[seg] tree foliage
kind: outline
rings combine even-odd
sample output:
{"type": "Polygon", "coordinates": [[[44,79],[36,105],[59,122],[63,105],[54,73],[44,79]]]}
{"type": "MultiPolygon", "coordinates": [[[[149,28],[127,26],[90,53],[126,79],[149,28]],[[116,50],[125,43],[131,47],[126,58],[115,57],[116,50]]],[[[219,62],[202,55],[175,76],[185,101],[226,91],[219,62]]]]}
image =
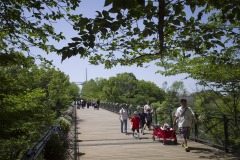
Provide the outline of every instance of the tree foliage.
{"type": "Polygon", "coordinates": [[[147,1],[141,0],[122,1],[114,0],[105,0],[105,5],[106,9],[101,11],[96,11],[97,15],[94,19],[86,18],[79,18],[75,23],[74,28],[79,31],[79,36],[72,38],[73,42],[58,51],[63,55],[63,59],[79,54],[83,57],[89,57],[91,63],[96,64],[103,63],[107,68],[111,68],[117,64],[126,65],[136,64],[141,66],[145,63],[155,60],[160,61],[157,65],[166,66],[160,62],[172,61],[177,61],[182,58],[197,57],[207,56],[217,51],[217,47],[222,49],[220,54],[230,49],[234,50],[239,48],[239,25],[240,15],[239,2],[236,0],[225,2],[215,2],[214,0],[184,1],[160,0],[147,1]],[[107,51],[99,53],[100,50],[107,51]]]}
{"type": "MultiPolygon", "coordinates": [[[[205,0],[185,1],[173,0],[130,0],[105,0],[105,9],[101,11],[96,11],[97,15],[94,19],[68,14],[70,10],[75,10],[81,0],[16,1],[10,0],[1,0],[0,5],[0,82],[0,125],[1,129],[0,136],[0,157],[4,159],[17,159],[23,150],[28,147],[30,143],[37,139],[40,132],[54,120],[55,116],[59,114],[71,100],[78,96],[79,91],[76,85],[69,82],[69,77],[47,64],[44,64],[40,67],[36,66],[32,58],[31,47],[37,47],[48,53],[58,50],[48,40],[60,41],[64,38],[63,34],[55,32],[53,23],[60,19],[69,17],[74,23],[73,28],[79,32],[77,36],[72,38],[72,42],[58,51],[63,60],[79,54],[83,58],[88,57],[91,64],[105,64],[106,69],[118,65],[133,65],[142,66],[146,63],[154,61],[156,65],[164,68],[158,72],[165,75],[175,75],[181,73],[186,73],[192,78],[199,80],[199,84],[205,86],[208,90],[192,95],[195,99],[194,108],[201,113],[207,110],[217,111],[223,114],[231,114],[234,118],[234,125],[239,126],[238,116],[240,111],[239,98],[239,78],[240,8],[238,0],[225,1],[205,0]],[[28,57],[23,56],[28,52],[28,57]]],[[[154,84],[150,82],[140,81],[132,74],[124,73],[108,79],[99,79],[86,82],[83,87],[83,96],[87,98],[100,99],[115,102],[123,102],[135,104],[145,104],[146,100],[157,101],[161,102],[161,107],[176,106],[175,100],[185,92],[180,83],[176,83],[165,93],[154,84]]],[[[222,128],[213,132],[218,133],[222,128]]]]}
{"type": "MultiPolygon", "coordinates": [[[[101,11],[96,11],[97,15],[94,19],[82,18],[75,22],[75,27],[79,32],[79,36],[73,38],[73,43],[69,46],[63,48],[58,52],[63,55],[63,59],[79,54],[83,57],[89,57],[90,63],[95,64],[104,63],[106,68],[110,68],[118,64],[123,65],[131,65],[136,64],[139,66],[152,61],[156,62],[156,65],[164,69],[158,72],[167,76],[182,73],[186,73],[192,78],[199,80],[200,84],[221,93],[222,100],[226,94],[230,97],[235,120],[239,114],[239,69],[240,19],[240,9],[238,0],[224,1],[205,0],[187,1],[155,0],[141,1],[133,0],[129,1],[105,0],[105,9],[101,11]],[[72,54],[68,51],[76,51],[72,54]],[[106,51],[100,53],[99,50],[106,51]]],[[[114,96],[118,91],[115,87],[108,91],[110,96],[114,96]]]]}
{"type": "Polygon", "coordinates": [[[16,159],[20,158],[23,152],[35,142],[39,139],[44,130],[49,127],[60,113],[62,113],[75,98],[76,94],[79,90],[77,86],[69,82],[69,78],[62,72],[49,65],[43,64],[41,68],[37,66],[32,58],[26,58],[23,64],[18,63],[14,65],[4,66],[0,66],[0,78],[4,83],[0,83],[0,124],[1,128],[0,137],[0,159],[16,159]]]}
{"type": "Polygon", "coordinates": [[[155,102],[159,102],[163,101],[164,97],[164,93],[162,89],[161,89],[155,84],[151,82],[147,82],[142,80],[137,80],[134,74],[130,73],[122,73],[116,75],[118,76],[114,77],[110,77],[109,79],[97,79],[96,81],[92,80],[89,81],[84,83],[82,91],[83,93],[83,98],[90,99],[101,99],[101,101],[120,103],[126,103],[136,105],[144,105],[147,101],[148,100],[155,102]]]}
{"type": "Polygon", "coordinates": [[[89,57],[90,63],[95,64],[104,63],[106,68],[110,68],[118,64],[125,65],[129,65],[136,64],[140,66],[153,60],[156,65],[163,69],[157,72],[166,76],[186,73],[192,78],[199,80],[199,84],[213,88],[215,87],[223,93],[231,96],[233,103],[232,107],[235,111],[235,117],[239,112],[237,108],[239,100],[239,69],[240,19],[240,9],[238,0],[234,0],[223,2],[211,0],[183,1],[159,0],[148,1],[138,0],[125,1],[109,0],[105,0],[105,9],[101,11],[96,11],[97,15],[94,19],[82,18],[75,22],[75,27],[79,32],[79,36],[73,38],[73,42],[70,46],[62,48],[59,52],[63,55],[63,59],[79,54],[83,57],[89,57]],[[68,50],[75,51],[74,54],[68,50]],[[99,52],[101,50],[106,52],[99,52]]]}
{"type": "MultiPolygon", "coordinates": [[[[5,0],[0,1],[0,82],[0,125],[1,129],[0,136],[0,159],[19,159],[21,155],[32,143],[37,141],[42,132],[56,119],[56,115],[59,115],[78,95],[79,89],[76,84],[71,84],[68,77],[64,73],[45,63],[40,67],[33,63],[37,53],[31,52],[32,48],[37,48],[42,50],[47,53],[56,51],[56,47],[49,42],[50,40],[59,41],[65,38],[62,33],[55,32],[54,23],[61,19],[66,19],[69,14],[70,10],[74,10],[79,4],[80,0],[50,0],[46,1],[28,0],[23,1],[5,0]]],[[[43,60],[39,54],[40,59],[43,60]]]]}
{"type": "Polygon", "coordinates": [[[79,5],[80,0],[60,0],[62,1],[54,0],[43,1],[33,0],[18,1],[12,0],[2,0],[0,3],[0,57],[0,65],[5,65],[11,63],[13,64],[23,60],[25,57],[18,54],[19,53],[28,53],[28,56],[34,57],[30,51],[32,47],[39,48],[48,53],[51,52],[56,51],[56,47],[49,43],[50,38],[52,40],[59,41],[65,39],[62,33],[56,33],[54,29],[54,23],[59,20],[65,18],[66,20],[70,10],[75,10],[79,5]]]}
{"type": "Polygon", "coordinates": [[[84,82],[81,92],[82,96],[82,98],[89,100],[95,99],[95,100],[99,98],[99,95],[100,91],[97,83],[92,79],[86,82],[84,82]]]}
{"type": "Polygon", "coordinates": [[[191,106],[191,103],[189,103],[189,94],[186,90],[185,86],[184,86],[183,82],[179,81],[174,81],[171,86],[168,86],[167,82],[162,83],[165,85],[164,100],[160,103],[153,103],[152,106],[157,109],[158,116],[158,120],[162,126],[165,122],[166,122],[170,124],[170,116],[172,116],[175,112],[175,111],[180,105],[180,99],[183,98],[188,99],[188,105],[191,106]]]}
{"type": "Polygon", "coordinates": [[[199,117],[198,125],[199,129],[199,134],[203,135],[199,138],[205,138],[205,140],[215,144],[220,145],[226,141],[224,137],[225,132],[224,126],[226,122],[227,127],[228,137],[228,142],[227,147],[234,152],[239,154],[238,148],[239,148],[240,135],[239,120],[239,112],[240,106],[238,102],[235,101],[231,95],[227,95],[223,96],[221,92],[217,92],[213,90],[202,90],[191,95],[195,100],[194,107],[196,112],[199,117]],[[233,106],[237,106],[234,110],[233,106]],[[238,112],[236,111],[236,108],[238,112]]]}

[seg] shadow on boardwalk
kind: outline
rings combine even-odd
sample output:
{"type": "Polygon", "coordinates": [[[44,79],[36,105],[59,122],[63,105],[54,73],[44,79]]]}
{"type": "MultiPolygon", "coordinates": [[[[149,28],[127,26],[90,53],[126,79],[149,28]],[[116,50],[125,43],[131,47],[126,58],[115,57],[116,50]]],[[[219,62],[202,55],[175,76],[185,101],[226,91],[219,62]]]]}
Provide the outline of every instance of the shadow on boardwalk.
{"type": "MultiPolygon", "coordinates": [[[[185,152],[184,148],[181,147],[181,145],[174,145],[170,143],[165,145],[160,141],[157,140],[155,141],[152,140],[152,131],[146,131],[146,135],[141,135],[141,140],[137,140],[133,138],[130,131],[130,127],[128,127],[128,136],[120,132],[120,127],[119,116],[116,114],[102,109],[98,110],[94,110],[92,107],[88,109],[77,109],[78,123],[78,131],[79,133],[77,143],[78,141],[79,150],[78,157],[82,160],[123,160],[121,159],[135,160],[139,159],[144,160],[187,160],[201,160],[205,159],[222,160],[239,160],[240,158],[230,154],[227,154],[222,151],[200,143],[189,141],[190,152],[185,152]]],[[[179,143],[182,140],[178,139],[179,143]]]]}

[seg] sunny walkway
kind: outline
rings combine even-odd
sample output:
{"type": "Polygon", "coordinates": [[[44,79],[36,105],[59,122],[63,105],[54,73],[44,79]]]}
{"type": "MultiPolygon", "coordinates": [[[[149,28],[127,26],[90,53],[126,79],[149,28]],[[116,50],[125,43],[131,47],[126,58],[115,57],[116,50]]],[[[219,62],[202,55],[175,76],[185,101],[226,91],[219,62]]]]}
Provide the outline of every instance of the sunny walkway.
{"type": "Polygon", "coordinates": [[[187,153],[179,144],[175,145],[171,144],[165,145],[158,141],[153,141],[151,131],[146,131],[147,134],[141,137],[143,139],[139,140],[133,139],[130,133],[126,135],[120,132],[120,127],[119,116],[116,114],[102,109],[98,110],[94,110],[92,107],[88,109],[77,109],[78,125],[78,141],[79,149],[80,153],[78,153],[80,160],[138,160],[136,159],[143,160],[198,160],[209,159],[218,160],[222,160],[229,159],[234,160],[238,159],[231,156],[231,155],[205,145],[191,141],[190,140],[189,144],[191,151],[187,153]]]}

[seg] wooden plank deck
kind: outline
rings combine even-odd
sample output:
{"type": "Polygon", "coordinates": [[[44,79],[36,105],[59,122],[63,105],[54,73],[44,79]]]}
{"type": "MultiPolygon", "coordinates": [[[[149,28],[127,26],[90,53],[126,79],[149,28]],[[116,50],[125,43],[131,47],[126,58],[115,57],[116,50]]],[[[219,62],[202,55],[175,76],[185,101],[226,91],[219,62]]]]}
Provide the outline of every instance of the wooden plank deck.
{"type": "MultiPolygon", "coordinates": [[[[220,150],[198,143],[189,140],[189,146],[191,150],[190,152],[186,152],[181,146],[180,144],[176,145],[172,144],[163,145],[163,143],[157,140],[155,141],[152,140],[152,131],[146,131],[146,135],[141,135],[142,140],[137,140],[132,137],[131,132],[129,126],[128,129],[129,135],[120,132],[120,123],[118,115],[109,111],[104,110],[100,108],[100,110],[95,110],[91,107],[88,109],[77,109],[78,127],[78,132],[81,132],[78,136],[79,155],[78,159],[83,160],[121,160],[125,159],[130,160],[135,160],[139,159],[144,160],[187,160],[201,160],[205,159],[222,160],[235,160],[240,159],[230,154],[227,154],[220,150]]],[[[181,139],[178,139],[178,142],[181,142],[181,139]]]]}

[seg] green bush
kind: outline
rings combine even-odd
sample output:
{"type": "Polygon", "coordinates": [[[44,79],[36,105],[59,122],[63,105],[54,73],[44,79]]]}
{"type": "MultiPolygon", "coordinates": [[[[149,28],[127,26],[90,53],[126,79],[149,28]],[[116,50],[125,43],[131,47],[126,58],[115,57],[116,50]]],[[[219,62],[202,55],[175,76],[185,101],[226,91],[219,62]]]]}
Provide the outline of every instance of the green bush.
{"type": "Polygon", "coordinates": [[[66,115],[71,116],[69,117],[73,117],[73,107],[69,107],[67,111],[66,110],[66,115]]]}
{"type": "Polygon", "coordinates": [[[67,134],[70,130],[71,125],[70,121],[63,117],[60,117],[59,120],[60,129],[62,130],[64,134],[67,134]]]}
{"type": "Polygon", "coordinates": [[[66,139],[57,133],[53,133],[50,137],[50,138],[46,144],[45,149],[44,156],[45,160],[64,160],[65,158],[65,152],[67,148],[67,143],[66,139]]]}
{"type": "Polygon", "coordinates": [[[67,115],[62,116],[69,121],[71,123],[73,121],[72,117],[71,117],[67,115]]]}

